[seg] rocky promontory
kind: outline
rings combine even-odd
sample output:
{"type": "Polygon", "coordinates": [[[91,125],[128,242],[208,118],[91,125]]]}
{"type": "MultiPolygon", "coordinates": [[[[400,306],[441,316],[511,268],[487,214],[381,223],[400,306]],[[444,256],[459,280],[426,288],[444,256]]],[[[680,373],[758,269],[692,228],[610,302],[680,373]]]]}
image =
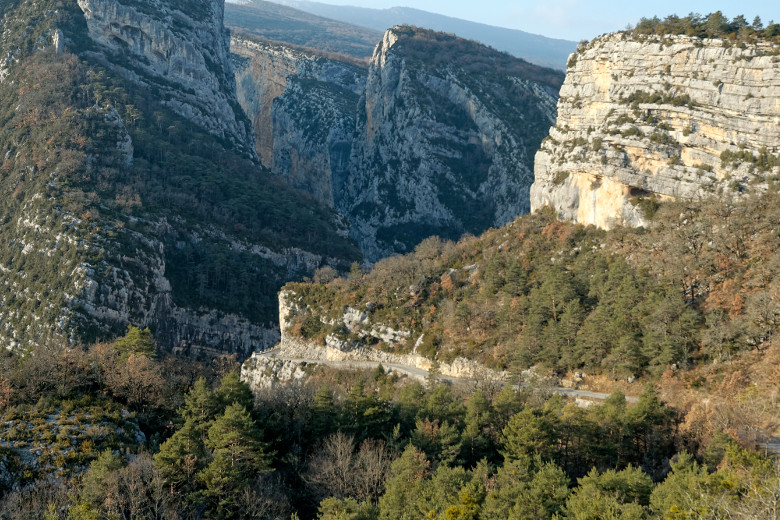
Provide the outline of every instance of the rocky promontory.
{"type": "Polygon", "coordinates": [[[741,193],[778,173],[780,131],[780,50],[776,44],[701,38],[681,35],[645,36],[626,32],[606,35],[581,45],[570,58],[566,79],[560,91],[557,120],[535,157],[535,181],[531,189],[531,210],[550,204],[561,218],[607,228],[616,224],[643,225],[654,204],[651,199],[681,198],[694,199],[712,194],[741,193]]]}

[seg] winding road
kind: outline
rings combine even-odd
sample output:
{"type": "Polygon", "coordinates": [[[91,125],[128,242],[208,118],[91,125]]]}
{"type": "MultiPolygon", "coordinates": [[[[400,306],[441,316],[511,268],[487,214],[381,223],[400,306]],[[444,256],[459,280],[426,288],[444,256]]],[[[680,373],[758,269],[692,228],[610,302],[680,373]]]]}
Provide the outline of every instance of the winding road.
{"type": "MultiPolygon", "coordinates": [[[[428,371],[412,366],[386,362],[368,361],[345,361],[314,359],[304,359],[282,355],[278,349],[272,349],[260,353],[261,356],[287,361],[303,363],[320,364],[339,368],[354,369],[370,369],[382,365],[386,370],[395,371],[409,376],[419,380],[425,380],[428,376],[428,371]]],[[[559,387],[551,387],[551,391],[573,398],[586,398],[600,400],[606,399],[610,394],[559,387]]],[[[477,381],[473,379],[439,375],[438,379],[452,383],[463,383],[477,381]]],[[[635,397],[626,396],[626,400],[633,403],[639,400],[635,397]]],[[[523,384],[514,386],[519,388],[523,384]]],[[[496,381],[501,384],[505,383],[496,381]]]]}

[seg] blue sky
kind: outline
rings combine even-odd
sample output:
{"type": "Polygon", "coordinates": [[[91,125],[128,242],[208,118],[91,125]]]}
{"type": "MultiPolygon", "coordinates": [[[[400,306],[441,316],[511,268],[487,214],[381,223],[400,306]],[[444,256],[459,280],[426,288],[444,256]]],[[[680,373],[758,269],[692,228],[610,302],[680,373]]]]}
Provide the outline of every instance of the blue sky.
{"type": "Polygon", "coordinates": [[[634,25],[641,17],[664,16],[671,14],[686,15],[691,12],[705,14],[719,10],[731,18],[742,13],[751,22],[756,15],[760,16],[764,23],[773,20],[780,23],[780,1],[757,0],[729,1],[718,0],[692,1],[651,0],[647,1],[625,0],[621,1],[609,0],[429,0],[422,1],[404,0],[317,0],[324,3],[379,8],[398,6],[412,7],[474,21],[526,31],[547,36],[575,40],[589,39],[603,33],[623,29],[630,23],[634,25]]]}

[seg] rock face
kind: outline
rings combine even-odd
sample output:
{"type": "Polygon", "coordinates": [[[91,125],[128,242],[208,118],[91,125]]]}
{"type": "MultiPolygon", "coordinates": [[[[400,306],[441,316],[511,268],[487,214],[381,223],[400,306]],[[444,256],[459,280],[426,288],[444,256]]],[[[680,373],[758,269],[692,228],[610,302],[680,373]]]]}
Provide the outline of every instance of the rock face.
{"type": "Polygon", "coordinates": [[[87,0],[65,3],[54,0],[20,0],[3,11],[0,28],[0,97],[6,101],[0,109],[0,152],[4,158],[0,194],[6,202],[0,206],[0,344],[17,350],[109,339],[126,331],[128,323],[152,329],[161,348],[193,354],[249,353],[268,348],[279,341],[276,291],[287,281],[310,275],[326,264],[343,270],[361,257],[333,210],[286,186],[258,164],[251,127],[237,100],[220,0],[87,0]]]}
{"type": "Polygon", "coordinates": [[[722,191],[740,192],[774,174],[780,140],[780,61],[777,48],[766,43],[733,45],[726,41],[683,36],[639,37],[621,33],[599,37],[589,44],[583,44],[571,58],[558,103],[558,120],[535,157],[535,181],[531,189],[531,210],[550,204],[561,218],[607,228],[616,224],[645,225],[644,201],[649,197],[691,199],[722,191]]]}
{"type": "Polygon", "coordinates": [[[316,198],[332,207],[334,203],[334,193],[338,193],[348,168],[354,137],[356,108],[360,94],[365,88],[366,68],[349,62],[331,59],[281,45],[256,41],[235,36],[231,41],[239,100],[254,127],[256,149],[264,165],[292,186],[310,193],[316,198]]]}
{"type": "Polygon", "coordinates": [[[555,118],[555,96],[563,76],[472,42],[440,33],[407,27],[395,27],[387,31],[373,54],[368,70],[272,45],[233,40],[233,51],[243,59],[243,65],[236,67],[240,102],[254,122],[259,153],[264,163],[294,186],[301,187],[330,204],[351,223],[351,233],[368,259],[374,260],[393,253],[409,251],[425,237],[436,234],[446,238],[459,238],[464,232],[478,233],[529,211],[528,191],[532,178],[532,156],[555,118]]]}
{"type": "Polygon", "coordinates": [[[241,369],[241,380],[247,383],[252,391],[256,393],[260,390],[269,389],[281,384],[285,384],[294,381],[303,379],[306,375],[306,363],[288,360],[283,360],[266,357],[253,352],[252,356],[243,363],[241,369]]]}
{"type": "MultiPolygon", "coordinates": [[[[422,337],[416,339],[414,347],[410,353],[404,354],[392,352],[413,339],[409,330],[397,330],[380,323],[372,323],[367,314],[356,309],[348,308],[340,318],[327,324],[333,327],[335,332],[327,335],[323,346],[311,338],[302,337],[292,333],[293,321],[298,313],[311,313],[316,319],[325,320],[324,316],[318,314],[318,310],[308,308],[306,303],[292,291],[286,289],[279,292],[279,322],[281,333],[279,356],[312,361],[320,360],[335,361],[367,361],[399,365],[416,369],[425,372],[433,367],[432,361],[417,353],[417,347],[422,341],[422,337]],[[373,344],[384,344],[387,350],[372,347],[373,344]]],[[[477,363],[464,358],[457,358],[450,363],[440,363],[437,369],[440,375],[451,377],[484,380],[500,380],[505,378],[506,374],[493,371],[477,363]]],[[[243,367],[242,376],[246,370],[251,371],[248,367],[243,367]]],[[[254,377],[247,373],[246,378],[254,377]]]]}
{"type": "Polygon", "coordinates": [[[125,58],[113,61],[115,65],[125,66],[126,77],[158,90],[163,103],[179,114],[206,128],[217,136],[227,139],[253,155],[251,132],[236,103],[233,76],[229,58],[229,36],[223,26],[224,2],[216,0],[173,1],[145,0],[134,2],[122,2],[115,0],[78,0],[78,5],[84,11],[90,38],[104,46],[104,51],[125,58]]]}

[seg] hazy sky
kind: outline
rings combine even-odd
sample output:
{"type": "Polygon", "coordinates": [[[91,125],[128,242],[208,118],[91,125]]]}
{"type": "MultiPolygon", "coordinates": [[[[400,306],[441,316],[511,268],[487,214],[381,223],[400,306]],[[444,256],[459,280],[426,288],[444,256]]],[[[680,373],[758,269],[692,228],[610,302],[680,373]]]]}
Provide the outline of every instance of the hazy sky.
{"type": "Polygon", "coordinates": [[[630,23],[634,24],[642,17],[658,16],[662,18],[670,14],[686,15],[691,12],[705,14],[719,10],[730,18],[742,13],[751,22],[756,15],[760,16],[764,23],[773,20],[780,23],[780,0],[753,0],[731,1],[719,0],[693,1],[651,0],[647,1],[625,0],[457,0],[317,0],[324,3],[379,8],[406,6],[488,24],[518,29],[547,36],[575,40],[588,39],[603,33],[623,29],[630,23]]]}

